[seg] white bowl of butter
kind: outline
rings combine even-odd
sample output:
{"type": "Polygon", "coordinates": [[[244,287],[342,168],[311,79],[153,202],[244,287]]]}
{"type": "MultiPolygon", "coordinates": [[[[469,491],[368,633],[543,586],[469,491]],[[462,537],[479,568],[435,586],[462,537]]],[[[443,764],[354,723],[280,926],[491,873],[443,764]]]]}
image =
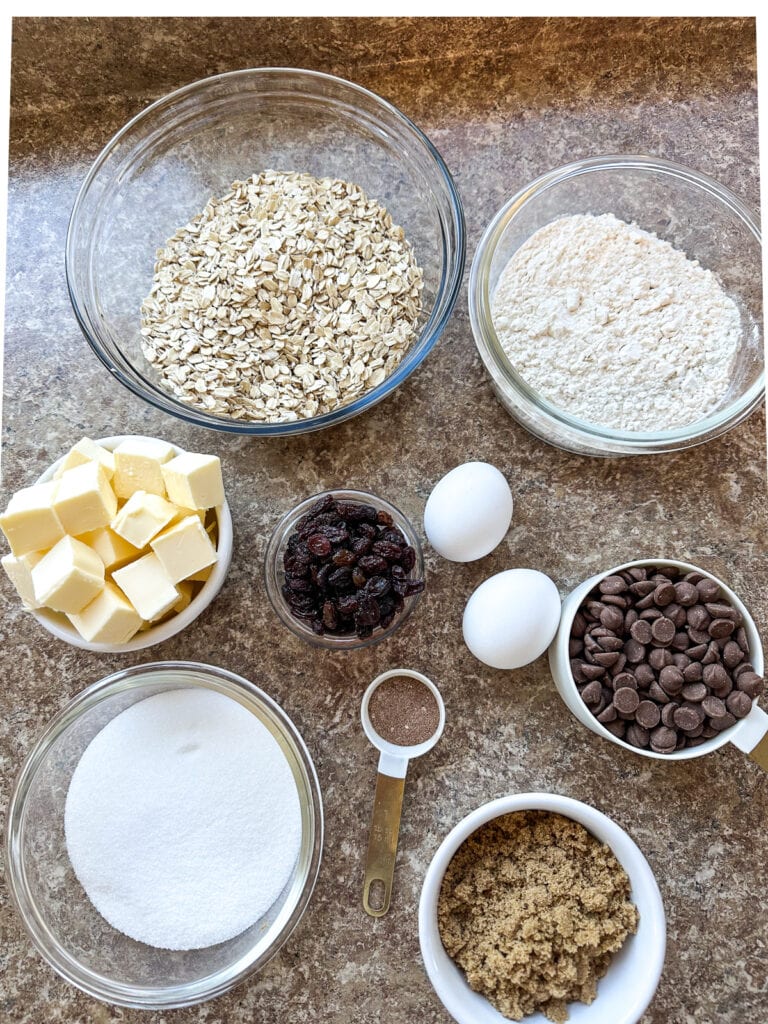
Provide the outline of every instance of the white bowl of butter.
{"type": "MultiPolygon", "coordinates": [[[[137,435],[119,435],[88,442],[85,438],[44,472],[34,484],[45,484],[61,478],[62,468],[80,468],[77,477],[94,477],[73,488],[71,510],[58,494],[58,518],[65,521],[65,544],[57,546],[59,560],[72,560],[74,569],[66,586],[87,587],[91,560],[95,551],[104,564],[104,584],[93,581],[94,600],[77,614],[24,604],[41,625],[53,635],[83,650],[106,653],[122,653],[140,650],[165,641],[190,625],[214,599],[224,582],[232,557],[232,521],[228,503],[213,483],[216,504],[207,509],[188,507],[206,503],[207,465],[216,466],[218,459],[192,455],[175,444],[137,435]],[[171,493],[157,494],[150,476],[158,470],[152,455],[157,453],[180,470],[175,476],[175,491],[191,498],[196,487],[203,497],[174,501],[171,493]],[[94,469],[80,469],[98,462],[98,449],[123,452],[120,472],[109,470],[109,487],[104,487],[105,476],[94,469]],[[88,528],[87,517],[106,500],[107,505],[116,496],[119,505],[109,527],[88,528]],[[114,640],[135,629],[137,616],[142,624],[128,640],[114,640]],[[215,550],[215,561],[210,564],[208,537],[215,550]],[[119,519],[118,533],[111,529],[119,519]]],[[[69,594],[58,592],[54,603],[66,604],[69,594]]],[[[34,552],[31,569],[43,561],[34,552]]]]}

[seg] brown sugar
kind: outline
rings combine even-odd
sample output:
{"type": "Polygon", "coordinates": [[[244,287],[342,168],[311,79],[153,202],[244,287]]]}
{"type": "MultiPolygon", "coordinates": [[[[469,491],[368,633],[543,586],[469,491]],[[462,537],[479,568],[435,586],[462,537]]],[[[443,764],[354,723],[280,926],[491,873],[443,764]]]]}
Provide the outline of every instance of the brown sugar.
{"type": "Polygon", "coordinates": [[[598,980],[607,972],[612,956],[638,926],[638,911],[630,900],[630,880],[610,849],[578,823],[557,814],[541,811],[522,811],[500,816],[478,829],[461,845],[445,873],[438,903],[438,926],[444,949],[465,972],[470,987],[486,997],[500,1013],[516,1021],[538,1010],[558,1024],[568,1019],[567,1002],[591,1003],[596,995],[598,980]]]}
{"type": "Polygon", "coordinates": [[[440,712],[437,702],[429,688],[416,678],[405,676],[394,676],[381,683],[374,691],[370,699],[368,708],[369,718],[374,729],[382,739],[400,746],[412,746],[425,742],[433,736],[439,726],[440,712]]]}

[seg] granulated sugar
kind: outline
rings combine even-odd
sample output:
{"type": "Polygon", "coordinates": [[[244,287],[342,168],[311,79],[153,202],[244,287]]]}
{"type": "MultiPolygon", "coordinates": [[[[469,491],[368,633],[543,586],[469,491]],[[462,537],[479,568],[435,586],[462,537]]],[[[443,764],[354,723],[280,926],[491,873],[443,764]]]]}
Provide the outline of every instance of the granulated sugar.
{"type": "Polygon", "coordinates": [[[178,950],[202,948],[236,936],[262,917],[277,899],[290,877],[298,856],[301,837],[301,811],[294,776],[276,740],[251,712],[222,694],[192,688],[164,692],[136,703],[107,724],[88,745],[72,776],[65,807],[66,845],[74,871],[93,905],[114,928],[137,940],[161,948],[178,950]]]}
{"type": "Polygon", "coordinates": [[[645,431],[669,429],[691,423],[716,410],[730,385],[731,371],[742,333],[739,311],[713,274],[665,241],[608,213],[600,216],[578,215],[561,218],[540,229],[514,253],[501,275],[491,304],[494,326],[506,354],[522,378],[545,399],[574,416],[615,429],[645,431]]]}

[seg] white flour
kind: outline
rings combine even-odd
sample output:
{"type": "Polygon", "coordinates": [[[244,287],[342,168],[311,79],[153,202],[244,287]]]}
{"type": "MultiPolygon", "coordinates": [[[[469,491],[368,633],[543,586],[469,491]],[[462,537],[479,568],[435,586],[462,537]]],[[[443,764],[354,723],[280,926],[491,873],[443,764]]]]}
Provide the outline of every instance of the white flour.
{"type": "Polygon", "coordinates": [[[558,219],[536,232],[513,255],[501,275],[492,302],[492,318],[500,341],[516,370],[541,396],[574,416],[615,429],[645,431],[669,429],[696,421],[716,409],[729,387],[731,370],[742,332],[738,307],[724,292],[713,274],[657,236],[607,214],[570,216],[558,219]]]}
{"type": "Polygon", "coordinates": [[[255,716],[231,698],[211,691],[184,689],[164,692],[136,703],[109,722],[91,741],[73,773],[65,806],[66,845],[74,871],[93,905],[114,928],[135,939],[165,949],[194,949],[225,941],[251,926],[272,906],[290,877],[299,852],[301,836],[301,811],[293,773],[276,740],[255,716]]]}

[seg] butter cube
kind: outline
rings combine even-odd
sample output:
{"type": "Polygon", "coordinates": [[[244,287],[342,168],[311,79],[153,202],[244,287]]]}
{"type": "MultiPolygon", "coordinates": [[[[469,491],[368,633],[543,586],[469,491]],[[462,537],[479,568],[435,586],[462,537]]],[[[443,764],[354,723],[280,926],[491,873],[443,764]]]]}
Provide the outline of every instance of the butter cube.
{"type": "Polygon", "coordinates": [[[150,541],[150,546],[158,557],[172,582],[177,583],[194,573],[213,564],[218,556],[197,514],[192,514],[175,525],[170,526],[150,541]]]}
{"type": "Polygon", "coordinates": [[[54,474],[54,478],[58,479],[68,470],[89,462],[96,462],[103,466],[109,480],[113,477],[115,466],[114,457],[112,453],[85,436],[74,445],[63,459],[59,467],[54,474]]]}
{"type": "Polygon", "coordinates": [[[35,599],[31,573],[32,568],[40,561],[45,552],[30,552],[19,557],[9,553],[0,560],[5,571],[20,597],[25,608],[32,609],[39,608],[40,604],[35,599]]]}
{"type": "Polygon", "coordinates": [[[79,613],[67,616],[83,639],[90,643],[122,644],[130,640],[139,629],[142,623],[142,618],[114,583],[107,581],[102,591],[79,613]]]}
{"type": "Polygon", "coordinates": [[[98,555],[89,547],[73,537],[65,536],[32,568],[31,573],[35,600],[41,605],[66,613],[78,613],[97,595],[104,585],[104,565],[98,555]]]}
{"type": "Polygon", "coordinates": [[[0,515],[0,526],[8,541],[14,555],[19,556],[35,551],[48,549],[57,543],[66,532],[54,508],[54,500],[58,482],[50,481],[17,491],[10,500],[5,513],[0,515]]]}
{"type": "Polygon", "coordinates": [[[130,561],[140,556],[142,552],[108,527],[104,527],[83,533],[77,538],[94,550],[102,560],[107,571],[111,571],[124,565],[130,561]]]}
{"type": "Polygon", "coordinates": [[[135,547],[140,549],[146,547],[150,540],[175,518],[177,511],[176,507],[158,495],[137,490],[118,512],[111,524],[112,530],[135,547]]]}
{"type": "Polygon", "coordinates": [[[170,500],[181,506],[197,509],[206,509],[220,505],[225,501],[220,459],[216,456],[193,453],[183,453],[162,465],[162,475],[170,500]]]}
{"type": "Polygon", "coordinates": [[[179,591],[169,578],[156,554],[152,552],[115,571],[112,578],[134,607],[142,619],[151,621],[159,618],[172,609],[180,597],[179,591]]]}
{"type": "Polygon", "coordinates": [[[97,462],[88,462],[67,471],[60,478],[54,500],[54,509],[66,532],[74,536],[109,525],[117,511],[117,500],[103,466],[97,462]]]}
{"type": "Polygon", "coordinates": [[[188,582],[206,582],[210,576],[213,566],[211,565],[187,577],[188,582]]]}
{"type": "Polygon", "coordinates": [[[176,450],[169,444],[160,440],[135,438],[124,441],[114,449],[115,469],[113,484],[116,495],[120,498],[130,498],[136,491],[144,491],[165,497],[166,491],[161,466],[173,458],[176,450]]]}

